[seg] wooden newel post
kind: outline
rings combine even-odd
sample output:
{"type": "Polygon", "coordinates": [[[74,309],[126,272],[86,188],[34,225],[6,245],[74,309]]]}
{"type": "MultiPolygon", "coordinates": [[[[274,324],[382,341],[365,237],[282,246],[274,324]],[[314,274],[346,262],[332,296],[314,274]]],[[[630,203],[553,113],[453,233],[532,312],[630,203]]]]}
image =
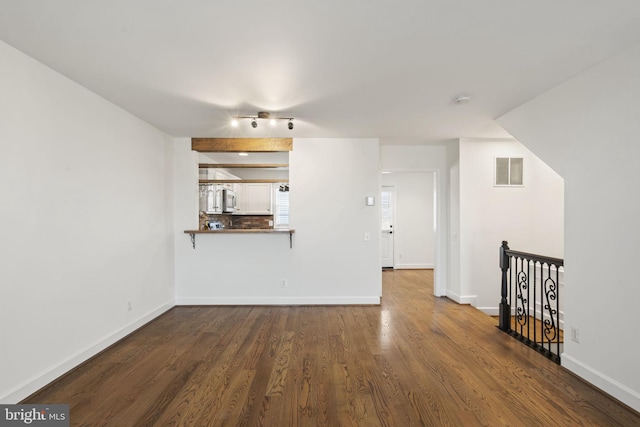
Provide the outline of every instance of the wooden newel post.
{"type": "Polygon", "coordinates": [[[507,301],[508,289],[508,274],[510,261],[509,258],[505,251],[509,249],[507,241],[502,241],[502,244],[500,248],[500,267],[502,271],[501,301],[499,307],[499,328],[504,331],[508,331],[511,327],[510,312],[510,306],[507,301]]]}

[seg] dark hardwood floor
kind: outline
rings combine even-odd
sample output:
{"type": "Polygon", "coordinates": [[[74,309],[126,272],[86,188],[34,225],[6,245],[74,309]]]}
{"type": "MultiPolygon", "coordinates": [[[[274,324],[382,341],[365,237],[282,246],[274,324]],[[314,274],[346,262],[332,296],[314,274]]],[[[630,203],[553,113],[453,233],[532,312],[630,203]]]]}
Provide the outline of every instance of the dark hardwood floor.
{"type": "Polygon", "coordinates": [[[496,328],[495,320],[470,307],[459,305],[445,298],[433,298],[432,271],[426,270],[383,271],[383,303],[379,306],[250,307],[177,307],[34,395],[23,403],[69,403],[72,426],[172,426],[321,426],[574,426],[640,426],[640,415],[588,385],[496,328]]]}

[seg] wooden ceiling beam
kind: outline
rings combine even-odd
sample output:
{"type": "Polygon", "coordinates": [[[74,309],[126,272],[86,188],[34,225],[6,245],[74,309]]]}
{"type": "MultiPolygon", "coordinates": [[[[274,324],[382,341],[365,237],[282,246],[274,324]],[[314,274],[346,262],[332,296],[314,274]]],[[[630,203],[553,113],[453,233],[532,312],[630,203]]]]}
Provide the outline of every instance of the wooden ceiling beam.
{"type": "Polygon", "coordinates": [[[192,138],[192,150],[200,152],[275,152],[292,151],[293,138],[192,138]]]}
{"type": "Polygon", "coordinates": [[[228,168],[285,168],[290,165],[286,163],[280,164],[250,164],[246,163],[240,164],[229,164],[207,163],[200,163],[198,168],[223,168],[221,169],[228,168]]]}

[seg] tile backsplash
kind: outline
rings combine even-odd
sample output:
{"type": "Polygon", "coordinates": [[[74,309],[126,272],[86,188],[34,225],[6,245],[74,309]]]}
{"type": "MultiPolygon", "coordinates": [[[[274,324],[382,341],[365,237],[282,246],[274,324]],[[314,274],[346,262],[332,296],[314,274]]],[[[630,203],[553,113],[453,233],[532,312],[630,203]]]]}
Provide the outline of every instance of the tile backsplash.
{"type": "Polygon", "coordinates": [[[225,229],[269,229],[273,228],[273,225],[269,225],[269,221],[273,224],[273,215],[241,215],[219,214],[212,214],[207,216],[209,222],[219,222],[223,224],[225,229]]]}

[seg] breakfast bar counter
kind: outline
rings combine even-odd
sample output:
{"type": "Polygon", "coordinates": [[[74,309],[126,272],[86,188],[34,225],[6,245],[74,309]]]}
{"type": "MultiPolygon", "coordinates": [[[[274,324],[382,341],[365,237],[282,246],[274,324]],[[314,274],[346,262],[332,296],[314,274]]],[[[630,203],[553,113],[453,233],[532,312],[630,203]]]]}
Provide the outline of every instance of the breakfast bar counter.
{"type": "Polygon", "coordinates": [[[295,231],[294,229],[282,229],[280,228],[276,229],[272,228],[266,229],[242,229],[222,228],[224,229],[202,230],[185,230],[184,233],[190,235],[193,247],[195,250],[195,238],[196,234],[289,234],[290,248],[292,248],[292,236],[295,231]]]}

